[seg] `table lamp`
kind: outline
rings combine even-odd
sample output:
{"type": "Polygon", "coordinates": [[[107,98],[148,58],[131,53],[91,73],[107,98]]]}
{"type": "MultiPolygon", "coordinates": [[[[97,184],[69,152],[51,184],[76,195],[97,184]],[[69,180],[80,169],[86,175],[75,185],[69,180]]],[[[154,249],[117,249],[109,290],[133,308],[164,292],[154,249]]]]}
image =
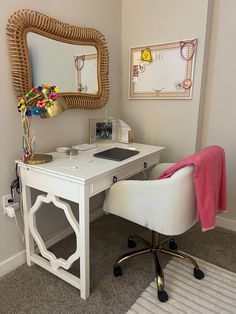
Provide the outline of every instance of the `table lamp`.
{"type": "Polygon", "coordinates": [[[68,108],[67,104],[62,97],[58,96],[57,94],[59,91],[58,87],[52,85],[46,84],[36,87],[32,88],[18,103],[18,110],[21,114],[22,123],[23,131],[23,135],[22,152],[21,159],[24,163],[33,164],[40,164],[49,162],[52,160],[52,156],[48,154],[34,154],[35,144],[35,137],[32,133],[31,122],[32,115],[39,116],[42,118],[52,117],[64,111],[68,108]]]}

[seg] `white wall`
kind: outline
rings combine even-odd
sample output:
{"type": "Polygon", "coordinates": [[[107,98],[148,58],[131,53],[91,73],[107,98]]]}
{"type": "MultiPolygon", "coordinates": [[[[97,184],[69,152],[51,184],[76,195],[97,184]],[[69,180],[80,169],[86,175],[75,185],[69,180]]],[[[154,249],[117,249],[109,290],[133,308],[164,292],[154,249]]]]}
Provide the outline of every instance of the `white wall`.
{"type": "Polygon", "coordinates": [[[236,46],[235,37],[236,21],[235,17],[236,7],[236,0],[214,0],[213,5],[213,11],[212,30],[210,42],[210,52],[209,56],[205,104],[202,143],[203,146],[215,144],[216,143],[224,147],[226,154],[228,193],[228,206],[229,212],[226,217],[234,220],[234,226],[236,226],[236,195],[235,191],[236,183],[236,165],[235,161],[236,151],[236,143],[235,139],[236,129],[236,125],[235,121],[236,115],[235,81],[236,65],[235,59],[236,53],[236,46]]]}
{"type": "MultiPolygon", "coordinates": [[[[0,162],[1,168],[0,197],[2,200],[2,195],[9,193],[9,187],[10,183],[14,178],[14,160],[19,157],[21,148],[21,126],[20,117],[17,111],[16,99],[13,90],[11,80],[11,74],[6,37],[6,28],[7,20],[13,12],[24,8],[36,10],[67,23],[78,26],[93,27],[98,29],[105,35],[108,45],[110,56],[110,98],[108,104],[100,110],[69,110],[58,116],[52,119],[41,120],[40,118],[34,118],[33,123],[33,127],[36,133],[36,137],[37,151],[46,152],[54,150],[57,146],[69,146],[76,143],[88,142],[89,136],[88,119],[94,117],[103,117],[106,109],[109,116],[119,116],[120,92],[120,50],[121,8],[121,2],[114,0],[70,0],[66,2],[60,2],[53,0],[47,2],[43,1],[17,0],[19,1],[8,0],[10,1],[1,1],[0,8],[0,19],[1,73],[0,77],[1,95],[0,105],[1,109],[0,138],[1,147],[0,162]]],[[[14,220],[2,215],[2,205],[0,211],[0,263],[8,258],[21,251],[24,246],[16,229],[14,220]]],[[[42,222],[41,227],[43,233],[48,233],[47,226],[42,223],[50,219],[50,215],[44,210],[45,220],[41,218],[42,222]]],[[[58,226],[53,219],[54,229],[61,227],[62,220],[58,219],[58,226]]]]}
{"type": "Polygon", "coordinates": [[[137,141],[165,146],[167,150],[162,156],[167,161],[176,161],[181,158],[194,152],[196,144],[199,113],[201,102],[203,67],[208,8],[208,0],[176,0],[172,1],[156,0],[149,0],[144,3],[142,0],[123,0],[122,5],[122,105],[121,107],[122,117],[135,131],[137,141]],[[197,49],[193,91],[193,95],[191,100],[128,100],[128,51],[130,47],[187,39],[198,37],[198,45],[197,49]]]}

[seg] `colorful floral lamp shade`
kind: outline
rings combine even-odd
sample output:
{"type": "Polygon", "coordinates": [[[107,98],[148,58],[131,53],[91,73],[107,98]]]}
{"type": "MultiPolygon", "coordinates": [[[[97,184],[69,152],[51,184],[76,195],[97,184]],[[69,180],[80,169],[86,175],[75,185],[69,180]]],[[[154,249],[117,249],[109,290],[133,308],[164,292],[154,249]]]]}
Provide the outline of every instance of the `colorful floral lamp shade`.
{"type": "Polygon", "coordinates": [[[59,91],[58,87],[51,85],[47,84],[43,84],[42,86],[35,87],[28,92],[18,103],[18,110],[21,114],[23,133],[22,154],[21,159],[24,163],[35,164],[45,163],[52,160],[52,156],[47,154],[34,154],[35,146],[35,137],[32,130],[31,123],[31,119],[33,115],[43,117],[41,118],[52,117],[63,111],[67,109],[67,105],[63,99],[57,95],[59,91]]]}

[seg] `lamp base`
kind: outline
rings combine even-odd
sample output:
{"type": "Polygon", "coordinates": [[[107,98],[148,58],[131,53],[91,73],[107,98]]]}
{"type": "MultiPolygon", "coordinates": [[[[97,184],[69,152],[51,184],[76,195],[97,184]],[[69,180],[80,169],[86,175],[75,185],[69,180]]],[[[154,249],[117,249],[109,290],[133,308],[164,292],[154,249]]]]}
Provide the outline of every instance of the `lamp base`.
{"type": "Polygon", "coordinates": [[[42,164],[47,163],[51,161],[52,161],[52,155],[46,154],[33,154],[31,157],[25,158],[25,163],[33,165],[38,164],[42,164]]]}

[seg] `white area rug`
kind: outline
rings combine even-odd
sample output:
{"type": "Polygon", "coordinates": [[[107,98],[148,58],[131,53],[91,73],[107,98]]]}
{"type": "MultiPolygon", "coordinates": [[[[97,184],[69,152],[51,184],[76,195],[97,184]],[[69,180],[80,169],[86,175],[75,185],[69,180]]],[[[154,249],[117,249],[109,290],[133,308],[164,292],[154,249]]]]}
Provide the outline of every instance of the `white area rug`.
{"type": "Polygon", "coordinates": [[[174,257],[166,266],[164,270],[165,284],[165,290],[169,296],[169,300],[165,303],[161,303],[157,298],[156,282],[152,282],[148,288],[142,293],[141,297],[137,299],[136,303],[131,307],[127,314],[145,314],[156,313],[154,314],[165,313],[171,314],[184,313],[188,314],[192,313],[217,314],[229,313],[236,314],[236,274],[194,257],[205,274],[205,278],[198,280],[194,278],[192,265],[174,257]]]}

